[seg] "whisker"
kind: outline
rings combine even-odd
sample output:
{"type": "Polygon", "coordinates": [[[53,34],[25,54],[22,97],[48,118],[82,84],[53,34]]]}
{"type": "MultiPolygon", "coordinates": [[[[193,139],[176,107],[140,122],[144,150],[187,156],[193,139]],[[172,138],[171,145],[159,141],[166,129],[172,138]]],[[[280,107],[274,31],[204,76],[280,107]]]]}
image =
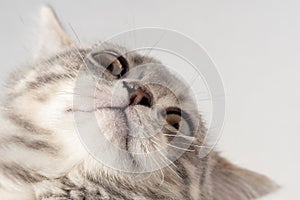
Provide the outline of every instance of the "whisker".
{"type": "MultiPolygon", "coordinates": [[[[162,179],[159,185],[159,186],[162,185],[165,180],[165,176],[162,169],[160,168],[159,167],[159,171],[161,175],[162,179]]],[[[154,157],[150,155],[150,156],[154,161],[157,165],[159,165],[155,158],[154,157]]],[[[154,145],[155,150],[158,150],[156,146],[154,145]]]]}
{"type": "MultiPolygon", "coordinates": [[[[93,74],[95,73],[92,73],[84,59],[81,54],[79,50],[75,44],[74,47],[75,48],[83,63],[83,67],[84,65],[85,67],[95,80],[99,79],[93,74]]],[[[79,38],[72,25],[69,23],[69,25],[73,33],[78,41],[78,42],[80,46],[81,49],[82,47],[81,42],[79,38]]]]}
{"type": "Polygon", "coordinates": [[[97,99],[93,96],[84,95],[72,92],[64,91],[60,91],[56,93],[59,95],[65,95],[63,94],[67,95],[65,94],[80,96],[80,97],[84,97],[88,98],[97,99]]]}
{"type": "MultiPolygon", "coordinates": [[[[161,154],[160,150],[156,151],[160,153],[159,154],[163,157],[160,157],[161,161],[165,163],[167,168],[171,170],[174,174],[180,178],[181,178],[179,175],[171,166],[172,165],[172,167],[173,166],[177,169],[179,168],[169,159],[162,153],[161,154]],[[171,164],[171,165],[170,165],[167,165],[169,164],[165,162],[169,162],[171,164]],[[163,158],[166,160],[161,159],[163,158]]],[[[157,142],[156,145],[160,146],[157,142]]]]}
{"type": "Polygon", "coordinates": [[[181,137],[186,139],[191,140],[195,139],[195,137],[189,136],[178,134],[177,135],[164,133],[162,134],[167,136],[174,137],[181,137]]]}
{"type": "Polygon", "coordinates": [[[181,142],[177,142],[175,143],[182,144],[189,145],[193,147],[204,148],[212,148],[209,146],[207,146],[194,144],[190,143],[192,144],[181,142]]]}
{"type": "MultiPolygon", "coordinates": [[[[166,145],[171,147],[177,149],[181,150],[194,152],[196,150],[192,150],[179,147],[173,145],[169,143],[166,143],[166,145]]],[[[157,140],[158,141],[160,140],[154,136],[153,138],[157,140]]]]}
{"type": "MultiPolygon", "coordinates": [[[[149,51],[147,47],[148,53],[146,51],[142,57],[143,60],[146,56],[147,58],[153,50],[159,43],[160,42],[161,42],[164,37],[166,33],[166,30],[161,36],[153,45],[150,49],[149,47],[149,51]]],[[[155,60],[153,59],[155,58],[151,58],[151,61],[155,60]]]]}
{"type": "MultiPolygon", "coordinates": [[[[161,179],[162,179],[159,185],[162,185],[164,181],[165,177],[162,169],[160,168],[159,167],[159,171],[161,175],[161,179]]],[[[154,157],[150,154],[148,155],[152,158],[150,159],[153,160],[158,166],[158,163],[154,157]]],[[[145,145],[146,151],[149,152],[150,152],[148,147],[149,146],[145,145]]],[[[152,171],[154,169],[152,163],[153,162],[150,162],[151,168],[152,171]]],[[[150,176],[151,175],[155,172],[150,172],[150,176]]],[[[155,146],[153,147],[157,150],[155,146]]]]}
{"type": "MultiPolygon", "coordinates": [[[[172,164],[177,170],[177,166],[170,160],[161,153],[159,149],[158,152],[163,156],[164,156],[167,161],[171,162],[169,163],[172,164]]],[[[163,148],[159,143],[155,141],[150,139],[150,140],[160,148],[163,148]]],[[[153,138],[158,140],[158,138],[154,137],[153,138]]]]}

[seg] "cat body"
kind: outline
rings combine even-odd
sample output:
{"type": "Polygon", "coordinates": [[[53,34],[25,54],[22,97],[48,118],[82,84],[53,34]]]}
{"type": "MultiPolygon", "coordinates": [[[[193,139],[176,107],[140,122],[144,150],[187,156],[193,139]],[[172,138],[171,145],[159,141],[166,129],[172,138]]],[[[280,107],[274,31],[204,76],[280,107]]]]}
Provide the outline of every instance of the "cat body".
{"type": "MultiPolygon", "coordinates": [[[[44,39],[42,38],[37,61],[31,65],[20,68],[12,74],[7,84],[7,91],[2,104],[0,134],[0,199],[7,200],[85,199],[90,200],[119,199],[146,200],[150,199],[199,200],[241,200],[254,199],[275,190],[277,186],[265,176],[235,166],[213,151],[203,158],[198,157],[201,146],[205,146],[204,141],[206,130],[200,115],[183,82],[173,75],[157,60],[134,53],[128,54],[125,48],[110,44],[105,44],[88,48],[78,48],[63,30],[52,9],[44,8],[42,12],[44,28],[44,39]],[[108,138],[103,144],[103,152],[113,146],[131,153],[148,153],[154,151],[159,146],[167,146],[173,137],[178,137],[180,142],[191,144],[183,154],[167,166],[154,170],[137,157],[130,158],[118,152],[112,156],[111,165],[125,167],[130,171],[114,169],[94,158],[83,144],[77,132],[78,121],[73,118],[78,113],[87,119],[92,115],[96,116],[98,124],[104,136],[108,138]],[[78,84],[78,76],[85,78],[91,72],[96,76],[100,76],[101,80],[95,96],[97,106],[74,104],[75,89],[78,85],[82,86],[84,92],[94,87],[89,81],[78,84]],[[142,124],[147,132],[156,124],[162,123],[157,119],[148,119],[148,113],[157,103],[166,110],[167,117],[155,141],[145,138],[141,139],[129,134],[140,134],[135,131],[142,124]],[[184,120],[191,134],[182,136],[174,134],[178,128],[178,116],[185,117],[177,111],[177,107],[186,108],[179,111],[189,116],[184,120]],[[115,65],[105,66],[104,60],[111,60],[115,65]],[[140,66],[144,66],[143,70],[134,71],[140,66]],[[133,173],[136,169],[141,173],[133,173]],[[116,89],[121,92],[113,93],[116,89]],[[168,85],[168,89],[161,85],[168,85]],[[157,81],[161,84],[152,84],[157,81]]],[[[79,124],[85,124],[89,127],[89,120],[81,120],[79,124]]],[[[174,155],[179,149],[172,149],[167,152],[174,155]]],[[[89,133],[85,129],[81,134],[89,133]]]]}

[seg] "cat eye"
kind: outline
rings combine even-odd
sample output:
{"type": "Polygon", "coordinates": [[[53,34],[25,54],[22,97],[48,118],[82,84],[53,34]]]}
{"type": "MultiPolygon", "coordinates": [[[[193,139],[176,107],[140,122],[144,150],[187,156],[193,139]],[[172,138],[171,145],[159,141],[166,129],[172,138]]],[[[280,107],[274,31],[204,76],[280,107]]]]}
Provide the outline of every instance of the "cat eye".
{"type": "Polygon", "coordinates": [[[128,63],[126,59],[122,56],[112,51],[104,51],[100,52],[92,54],[92,57],[94,61],[95,61],[106,69],[110,74],[116,78],[119,78],[123,76],[128,70],[128,63]]]}
{"type": "Polygon", "coordinates": [[[167,123],[177,130],[179,130],[180,125],[181,121],[181,110],[177,108],[168,108],[166,111],[166,119],[167,123]]]}

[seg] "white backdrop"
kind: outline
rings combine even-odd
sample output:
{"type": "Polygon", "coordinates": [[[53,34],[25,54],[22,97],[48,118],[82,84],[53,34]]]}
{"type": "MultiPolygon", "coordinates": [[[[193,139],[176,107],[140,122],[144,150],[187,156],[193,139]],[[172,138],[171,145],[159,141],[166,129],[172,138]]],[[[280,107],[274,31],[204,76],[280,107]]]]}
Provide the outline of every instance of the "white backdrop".
{"type": "MultiPolygon", "coordinates": [[[[54,2],[48,1],[56,10],[62,21],[70,32],[70,23],[82,41],[96,41],[120,32],[138,27],[157,27],[173,29],[185,34],[204,46],[215,63],[222,76],[226,92],[226,119],[222,137],[218,145],[217,149],[234,162],[240,165],[265,174],[271,177],[281,185],[283,189],[263,199],[268,200],[297,199],[300,197],[300,187],[298,181],[300,177],[300,143],[299,113],[300,109],[300,93],[298,88],[300,84],[300,2],[287,0],[283,1],[274,0],[256,1],[237,0],[187,1],[169,1],[111,0],[107,1],[97,0],[77,1],[69,0],[54,2]]],[[[0,1],[0,57],[1,61],[0,78],[2,83],[10,70],[19,65],[26,63],[31,56],[35,42],[36,35],[33,30],[38,19],[39,7],[46,2],[36,0],[16,1],[0,1]]]]}

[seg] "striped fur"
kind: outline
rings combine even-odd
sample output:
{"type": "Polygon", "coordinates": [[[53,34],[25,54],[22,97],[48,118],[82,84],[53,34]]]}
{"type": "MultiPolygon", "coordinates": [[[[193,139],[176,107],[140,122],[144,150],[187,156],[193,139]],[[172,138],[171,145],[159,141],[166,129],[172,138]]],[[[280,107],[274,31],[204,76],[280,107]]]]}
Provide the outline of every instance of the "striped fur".
{"type": "MultiPolygon", "coordinates": [[[[105,44],[91,48],[78,48],[65,33],[52,10],[48,8],[43,8],[43,19],[49,30],[46,35],[47,40],[42,40],[39,55],[43,59],[39,59],[32,64],[16,70],[11,76],[7,83],[7,88],[0,115],[0,199],[7,200],[54,200],[58,199],[91,200],[148,200],[152,199],[179,200],[244,200],[253,199],[274,190],[276,186],[268,178],[234,166],[214,152],[203,158],[198,157],[199,147],[205,145],[202,140],[205,136],[205,126],[183,82],[173,75],[155,59],[140,55],[135,53],[127,54],[125,48],[110,44],[105,44]],[[170,91],[158,84],[151,84],[147,86],[156,102],[164,107],[182,106],[189,120],[190,133],[184,133],[186,137],[180,138],[178,144],[192,142],[187,151],[170,165],[159,170],[137,174],[115,170],[97,161],[85,148],[77,134],[73,114],[79,111],[87,114],[93,111],[91,107],[74,107],[73,103],[75,92],[76,80],[81,69],[88,73],[86,67],[90,53],[94,51],[100,52],[106,50],[112,50],[124,56],[130,66],[126,81],[130,80],[130,71],[141,65],[148,66],[138,76],[133,74],[131,78],[138,78],[141,83],[149,81],[159,81],[169,86],[170,91]]],[[[124,140],[116,134],[133,124],[131,118],[124,122],[119,119],[123,111],[119,106],[122,102],[116,102],[117,109],[105,107],[112,97],[111,92],[119,82],[110,78],[106,71],[101,77],[104,81],[97,88],[100,94],[96,101],[104,107],[96,112],[100,124],[100,128],[109,137],[113,136],[110,142],[123,148],[124,140]],[[121,128],[111,125],[117,123],[121,128]]],[[[147,139],[139,139],[131,138],[125,141],[129,144],[128,151],[145,153],[155,150],[153,142],[147,139]]],[[[158,146],[167,146],[172,139],[179,136],[166,126],[157,133],[158,146]]],[[[154,124],[156,119],[152,122],[140,117],[141,123],[145,125],[154,124]]],[[[137,107],[137,111],[147,115],[145,108],[137,107]]],[[[168,152],[171,155],[179,150],[175,147],[168,152]]],[[[95,76],[99,75],[97,69],[90,68],[95,76]]],[[[125,162],[124,157],[119,157],[119,162],[125,162]]],[[[136,161],[136,165],[144,164],[136,161]]],[[[90,90],[88,84],[86,90],[90,90]]]]}

